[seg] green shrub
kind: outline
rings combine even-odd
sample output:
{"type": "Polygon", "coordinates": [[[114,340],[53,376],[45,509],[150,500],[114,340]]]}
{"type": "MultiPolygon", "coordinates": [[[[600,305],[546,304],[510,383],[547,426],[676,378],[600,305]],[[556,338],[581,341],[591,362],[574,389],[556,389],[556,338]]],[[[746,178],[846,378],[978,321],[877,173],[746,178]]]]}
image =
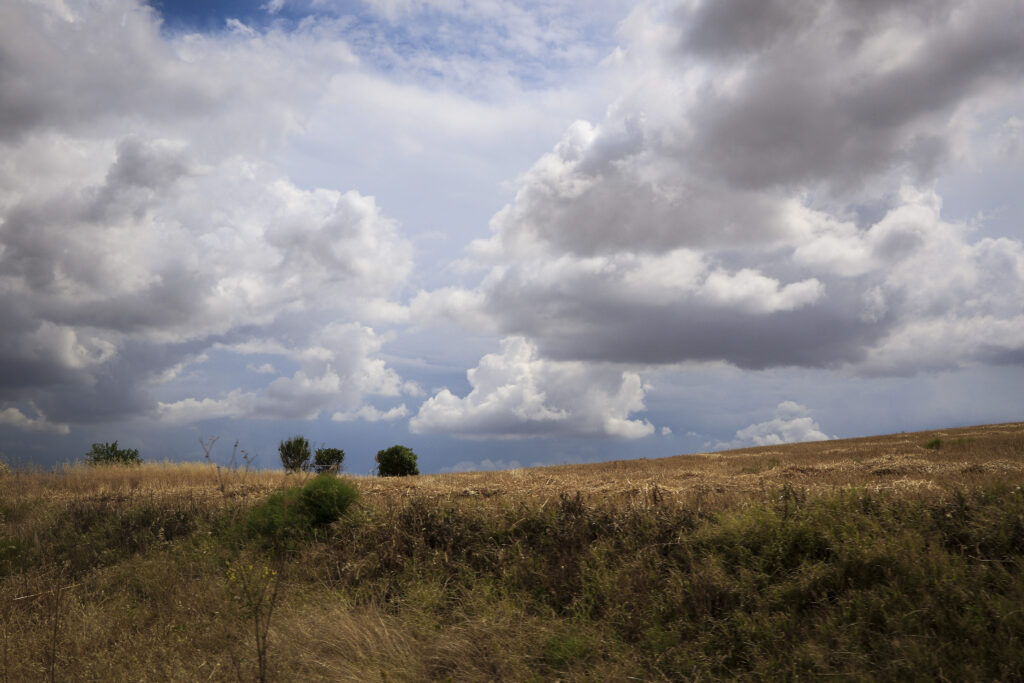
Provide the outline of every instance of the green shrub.
{"type": "Polygon", "coordinates": [[[295,472],[304,471],[309,469],[309,462],[312,456],[308,440],[302,436],[295,436],[291,438],[283,441],[279,444],[279,453],[282,465],[287,472],[295,472]]]}
{"type": "Polygon", "coordinates": [[[416,454],[409,448],[401,445],[396,445],[384,450],[379,451],[376,456],[379,476],[399,476],[418,475],[417,458],[416,454]]]}
{"type": "Polygon", "coordinates": [[[928,449],[937,450],[941,449],[943,443],[940,438],[936,438],[931,440],[924,444],[924,447],[928,449]]]}
{"type": "Polygon", "coordinates": [[[142,463],[138,449],[124,449],[118,448],[117,441],[110,443],[96,443],[92,444],[91,449],[86,455],[86,463],[90,466],[118,464],[129,465],[138,465],[142,463]]]}
{"type": "Polygon", "coordinates": [[[274,492],[264,501],[250,511],[247,518],[247,525],[250,531],[260,536],[271,537],[280,535],[283,530],[297,527],[301,527],[299,504],[299,489],[293,488],[274,492]]]}
{"type": "Polygon", "coordinates": [[[328,473],[337,474],[341,469],[345,454],[342,449],[321,447],[315,452],[313,469],[317,473],[328,473]]]}
{"type": "Polygon", "coordinates": [[[358,491],[354,486],[329,475],[321,474],[310,481],[301,489],[300,502],[305,514],[312,526],[322,526],[336,521],[358,497],[358,491]]]}
{"type": "Polygon", "coordinates": [[[262,503],[251,510],[247,519],[248,528],[257,535],[276,538],[307,534],[318,528],[338,520],[358,497],[358,491],[353,485],[327,474],[320,474],[300,488],[290,488],[273,493],[262,503]]]}

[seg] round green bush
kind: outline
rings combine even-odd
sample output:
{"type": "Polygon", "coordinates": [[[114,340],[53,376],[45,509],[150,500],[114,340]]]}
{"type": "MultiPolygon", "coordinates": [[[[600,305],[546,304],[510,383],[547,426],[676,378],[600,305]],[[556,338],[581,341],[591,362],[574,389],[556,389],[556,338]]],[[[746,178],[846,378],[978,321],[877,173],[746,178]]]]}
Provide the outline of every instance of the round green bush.
{"type": "Polygon", "coordinates": [[[320,526],[332,523],[338,519],[358,497],[358,490],[350,484],[329,474],[320,474],[301,489],[300,498],[301,504],[309,521],[312,526],[320,526]]]}
{"type": "Polygon", "coordinates": [[[387,449],[379,451],[376,456],[379,476],[399,476],[418,475],[417,458],[416,454],[409,448],[401,445],[396,445],[387,449]]]}
{"type": "Polygon", "coordinates": [[[345,454],[343,449],[322,447],[315,452],[313,470],[318,473],[330,473],[337,474],[341,469],[345,454]]]}
{"type": "Polygon", "coordinates": [[[279,537],[287,530],[292,530],[306,526],[303,522],[301,512],[298,504],[299,490],[294,488],[274,492],[264,501],[252,509],[247,518],[247,524],[249,529],[256,534],[265,537],[279,537]]]}
{"type": "Polygon", "coordinates": [[[262,537],[279,538],[307,534],[340,518],[358,497],[358,490],[352,485],[329,474],[320,474],[303,486],[277,491],[251,510],[247,518],[247,523],[249,530],[262,537]]]}

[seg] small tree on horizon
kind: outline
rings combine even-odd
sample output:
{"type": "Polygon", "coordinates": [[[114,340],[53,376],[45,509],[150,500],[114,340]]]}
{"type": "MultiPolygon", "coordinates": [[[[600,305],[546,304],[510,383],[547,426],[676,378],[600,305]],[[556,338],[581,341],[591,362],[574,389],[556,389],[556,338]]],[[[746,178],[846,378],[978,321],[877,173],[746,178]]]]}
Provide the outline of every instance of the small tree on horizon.
{"type": "Polygon", "coordinates": [[[88,466],[105,465],[140,465],[142,461],[138,449],[125,449],[119,448],[116,440],[111,443],[93,443],[91,449],[86,455],[86,462],[88,466]]]}
{"type": "Polygon", "coordinates": [[[279,449],[279,453],[282,465],[286,472],[292,473],[309,470],[310,465],[309,463],[312,456],[308,440],[304,437],[299,435],[280,442],[279,449]]]}
{"type": "Polygon", "coordinates": [[[417,456],[410,448],[400,445],[396,445],[377,452],[378,476],[401,476],[418,475],[417,456]]]}
{"type": "Polygon", "coordinates": [[[345,456],[343,449],[335,448],[321,447],[315,452],[313,468],[316,473],[325,473],[338,474],[342,468],[342,464],[345,456]]]}

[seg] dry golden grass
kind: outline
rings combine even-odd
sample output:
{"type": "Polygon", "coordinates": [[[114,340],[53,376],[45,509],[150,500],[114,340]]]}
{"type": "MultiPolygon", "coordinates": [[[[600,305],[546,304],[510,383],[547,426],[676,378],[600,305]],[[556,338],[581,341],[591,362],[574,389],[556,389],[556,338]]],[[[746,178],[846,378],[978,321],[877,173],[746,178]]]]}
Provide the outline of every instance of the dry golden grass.
{"type": "Polygon", "coordinates": [[[48,471],[33,469],[12,470],[9,474],[0,478],[0,497],[6,500],[40,499],[48,501],[158,496],[190,496],[200,499],[228,499],[257,497],[286,484],[288,476],[279,471],[230,469],[204,463],[156,462],[138,466],[112,466],[90,467],[81,464],[71,465],[48,471]]]}
{"type": "MultiPolygon", "coordinates": [[[[709,499],[743,497],[786,482],[812,492],[853,485],[877,489],[934,490],[958,484],[978,484],[1024,477],[1024,423],[1008,423],[870,437],[759,447],[713,453],[488,472],[473,472],[386,478],[346,475],[357,484],[366,504],[400,500],[409,496],[453,500],[504,502],[534,502],[557,498],[561,492],[580,492],[588,499],[626,500],[662,496],[686,501],[700,495],[709,499]],[[944,442],[940,449],[925,448],[925,444],[937,438],[944,442]]],[[[280,471],[219,468],[208,463],[147,463],[139,467],[104,467],[66,466],[55,471],[15,470],[0,479],[0,499],[19,500],[34,498],[49,500],[185,497],[214,504],[226,500],[256,500],[276,489],[301,483],[307,475],[287,475],[280,471]]]]}
{"type": "Polygon", "coordinates": [[[459,499],[509,501],[557,499],[561,492],[580,492],[590,500],[642,499],[657,495],[686,501],[698,497],[735,499],[786,483],[814,492],[848,486],[862,486],[877,489],[937,489],[958,484],[981,484],[989,481],[1024,478],[1024,422],[891,435],[750,448],[717,453],[675,456],[661,459],[622,460],[603,463],[499,471],[430,475],[411,478],[360,478],[357,483],[366,499],[424,495],[449,500],[459,499]],[[924,444],[939,438],[944,443],[940,449],[927,449],[924,444]]]}
{"type": "MultiPolygon", "coordinates": [[[[225,574],[225,561],[275,564],[286,578],[270,633],[270,680],[348,681],[387,680],[624,680],[642,670],[642,679],[674,679],[672,671],[727,672],[727,666],[685,646],[694,636],[677,634],[671,653],[690,652],[665,670],[659,642],[673,634],[648,630],[665,599],[697,613],[686,617],[702,628],[715,628],[739,612],[699,601],[747,589],[709,559],[667,559],[647,541],[632,549],[630,538],[660,524],[672,532],[665,554],[686,538],[728,556],[731,528],[681,513],[763,507],[766,494],[786,486],[809,497],[854,487],[881,500],[924,500],[936,510],[958,490],[1009,487],[1024,484],[1024,422],[598,464],[396,478],[350,477],[362,494],[359,510],[325,536],[282,558],[264,552],[255,541],[236,538],[225,526],[274,490],[304,482],[307,476],[183,463],[146,464],[140,467],[66,467],[54,471],[16,470],[0,477],[0,530],[13,552],[0,548],[0,567],[9,562],[0,582],[0,681],[47,680],[52,667],[56,680],[119,681],[253,680],[252,629],[225,574]],[[589,524],[612,525],[629,551],[614,551],[614,539],[588,541],[565,555],[578,573],[559,574],[562,549],[544,541],[547,533],[585,533],[589,524]],[[585,571],[615,621],[575,615],[577,595],[553,599],[545,584],[570,591],[585,571]],[[613,609],[620,592],[648,612],[631,632],[632,602],[613,609]],[[689,519],[700,528],[692,536],[672,525],[689,519]],[[573,513],[576,491],[585,508],[573,513]],[[540,531],[524,532],[520,518],[540,531]],[[924,447],[937,438],[939,449],[924,447]]],[[[1003,644],[1022,642],[1014,559],[971,558],[954,554],[943,591],[963,580],[964,605],[979,587],[1003,586],[987,608],[998,614],[1003,644]]],[[[866,673],[816,641],[807,646],[802,672],[833,671],[856,679],[866,673]]],[[[901,540],[870,531],[863,534],[865,568],[897,566],[901,540]]],[[[935,622],[907,628],[893,654],[927,663],[940,643],[911,647],[935,622]]],[[[810,562],[785,580],[786,591],[813,584],[827,565],[810,562]]],[[[872,593],[836,589],[838,598],[873,600],[872,593]]],[[[858,654],[868,667],[886,664],[870,660],[875,643],[858,654]]],[[[834,635],[841,640],[856,622],[834,624],[834,635]]],[[[929,562],[936,562],[936,551],[907,546],[929,562]]],[[[987,673],[998,672],[998,653],[983,661],[987,673]]],[[[799,522],[765,529],[800,532],[799,522]]],[[[759,636],[768,644],[774,626],[766,625],[759,636]]],[[[732,646],[746,647],[742,630],[732,646]]],[[[886,601],[902,597],[897,593],[879,593],[886,601]]],[[[1018,533],[1008,517],[1005,534],[1018,533]]]]}

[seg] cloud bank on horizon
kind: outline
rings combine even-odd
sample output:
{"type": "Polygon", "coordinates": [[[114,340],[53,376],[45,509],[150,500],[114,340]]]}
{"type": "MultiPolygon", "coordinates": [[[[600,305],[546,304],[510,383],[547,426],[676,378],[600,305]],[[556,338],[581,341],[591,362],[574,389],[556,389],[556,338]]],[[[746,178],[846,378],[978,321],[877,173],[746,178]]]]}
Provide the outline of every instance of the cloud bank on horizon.
{"type": "Polygon", "coordinates": [[[890,2],[744,0],[584,3],[306,2],[276,1],[242,15],[233,4],[212,3],[198,25],[173,2],[14,0],[0,7],[0,442],[5,453],[45,436],[47,448],[121,424],[142,435],[199,424],[308,424],[346,439],[389,424],[407,439],[463,440],[460,454],[425,471],[545,460],[511,451],[523,438],[557,440],[561,459],[611,457],[625,440],[685,449],[779,443],[889,425],[843,397],[852,390],[904,404],[921,377],[957,384],[963,395],[899,413],[905,419],[1011,420],[1023,394],[986,373],[1024,379],[1024,204],[1017,190],[1024,167],[1024,10],[1013,0],[890,2]],[[697,388],[705,374],[720,379],[722,392],[697,388]]]}

